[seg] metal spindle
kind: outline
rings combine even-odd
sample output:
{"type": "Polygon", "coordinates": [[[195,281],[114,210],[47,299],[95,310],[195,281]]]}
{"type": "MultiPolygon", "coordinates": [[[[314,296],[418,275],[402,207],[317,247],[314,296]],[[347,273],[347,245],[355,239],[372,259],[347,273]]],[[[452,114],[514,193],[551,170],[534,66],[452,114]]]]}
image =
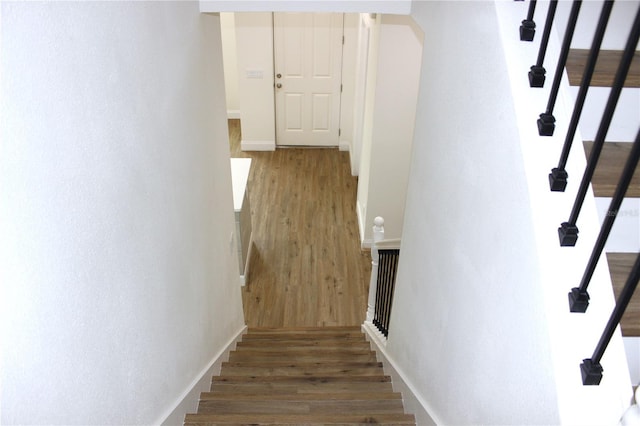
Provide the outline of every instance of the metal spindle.
{"type": "Polygon", "coordinates": [[[561,246],[575,246],[578,236],[578,230],[576,223],[597,163],[604,144],[607,133],[630,66],[633,59],[640,34],[640,7],[636,14],[632,29],[626,44],[603,115],[581,183],[568,221],[562,223],[558,230],[559,237],[561,246]]]}
{"type": "Polygon", "coordinates": [[[519,30],[520,34],[520,41],[533,41],[535,33],[536,24],[533,20],[534,15],[536,6],[536,0],[530,0],[528,11],[526,19],[521,22],[521,25],[519,30]]]}
{"type": "Polygon", "coordinates": [[[395,283],[399,254],[399,250],[395,249],[387,249],[383,250],[379,250],[379,257],[378,282],[376,300],[376,308],[373,323],[385,337],[387,337],[389,328],[391,310],[392,306],[395,283]]]}
{"type": "Polygon", "coordinates": [[[584,359],[582,364],[580,365],[583,385],[599,385],[602,378],[603,369],[600,362],[613,335],[631,299],[640,279],[640,252],[637,258],[620,295],[619,298],[593,354],[591,358],[584,359]]]}
{"type": "Polygon", "coordinates": [[[601,45],[609,19],[613,5],[613,0],[606,0],[603,5],[592,43],[589,56],[585,67],[581,83],[563,147],[559,162],[557,167],[552,169],[549,178],[550,187],[551,191],[556,191],[563,192],[566,188],[568,175],[565,169],[568,158],[578,125],[586,97],[595,68],[601,45]]]}
{"type": "Polygon", "coordinates": [[[627,190],[630,184],[639,160],[640,160],[640,130],[639,130],[613,197],[591,255],[579,287],[573,288],[569,294],[569,303],[571,312],[586,312],[590,299],[587,289],[605,245],[627,190]]]}
{"type": "Polygon", "coordinates": [[[541,114],[537,122],[538,130],[540,136],[552,136],[555,128],[555,118],[553,115],[553,111],[557,97],[561,81],[569,52],[571,43],[576,25],[582,2],[581,0],[574,0],[572,6],[566,29],[564,38],[559,57],[547,107],[546,112],[541,114]]]}
{"type": "Polygon", "coordinates": [[[530,72],[528,74],[530,85],[530,87],[542,87],[544,86],[546,70],[543,66],[545,56],[548,45],[549,38],[555,14],[557,8],[558,0],[551,0],[547,14],[545,25],[536,64],[530,68],[530,72]]]}

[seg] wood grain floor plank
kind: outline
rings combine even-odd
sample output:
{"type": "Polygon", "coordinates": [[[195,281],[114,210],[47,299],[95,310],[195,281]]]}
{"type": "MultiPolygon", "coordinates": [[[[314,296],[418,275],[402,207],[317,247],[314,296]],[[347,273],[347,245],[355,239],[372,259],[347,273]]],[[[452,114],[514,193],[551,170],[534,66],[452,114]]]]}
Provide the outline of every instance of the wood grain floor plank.
{"type": "Polygon", "coordinates": [[[246,324],[250,327],[302,327],[360,325],[365,317],[371,264],[370,253],[360,249],[356,210],[357,177],[351,176],[348,153],[332,149],[279,149],[274,152],[241,152],[240,147],[241,134],[238,120],[229,120],[231,157],[253,158],[248,187],[251,207],[254,246],[252,252],[250,280],[242,290],[246,324]]]}

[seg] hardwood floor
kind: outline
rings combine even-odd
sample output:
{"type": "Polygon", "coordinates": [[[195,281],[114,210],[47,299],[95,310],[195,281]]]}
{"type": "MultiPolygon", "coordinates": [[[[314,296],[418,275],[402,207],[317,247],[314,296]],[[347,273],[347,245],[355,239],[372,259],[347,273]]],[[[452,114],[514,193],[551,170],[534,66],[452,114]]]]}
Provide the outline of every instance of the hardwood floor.
{"type": "Polygon", "coordinates": [[[364,321],[370,273],[370,254],[360,250],[355,203],[358,178],[351,176],[348,154],[334,149],[280,149],[273,152],[241,152],[240,147],[240,131],[239,120],[229,120],[231,157],[253,158],[248,184],[248,188],[252,213],[253,245],[249,279],[243,290],[245,321],[249,327],[302,327],[359,325],[364,321]]]}

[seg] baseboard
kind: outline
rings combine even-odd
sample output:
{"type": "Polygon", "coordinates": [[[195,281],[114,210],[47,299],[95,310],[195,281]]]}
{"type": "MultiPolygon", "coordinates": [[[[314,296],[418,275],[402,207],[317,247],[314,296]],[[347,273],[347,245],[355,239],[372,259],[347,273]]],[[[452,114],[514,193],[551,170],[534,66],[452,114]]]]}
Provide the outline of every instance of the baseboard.
{"type": "Polygon", "coordinates": [[[275,151],[276,147],[275,140],[265,141],[251,141],[241,140],[241,151],[275,151]]]}
{"type": "Polygon", "coordinates": [[[158,425],[183,425],[186,413],[194,413],[196,412],[201,392],[209,391],[211,384],[212,377],[220,373],[222,362],[228,360],[230,351],[235,349],[236,343],[241,340],[243,334],[248,327],[243,326],[233,338],[229,341],[225,347],[216,354],[210,362],[193,381],[176,401],[172,408],[162,415],[158,421],[151,423],[158,425]]]}
{"type": "Polygon", "coordinates": [[[239,119],[241,118],[240,114],[240,110],[227,110],[227,118],[230,119],[239,119]]]}
{"type": "Polygon", "coordinates": [[[428,404],[417,395],[407,375],[401,369],[397,368],[395,361],[386,353],[386,341],[383,341],[380,334],[376,328],[372,323],[365,321],[362,325],[362,329],[376,354],[378,361],[383,363],[385,374],[391,376],[394,391],[402,394],[403,403],[405,408],[405,412],[415,416],[417,425],[425,425],[434,426],[443,423],[435,419],[430,413],[434,410],[429,410],[428,404]]]}
{"type": "Polygon", "coordinates": [[[346,151],[350,152],[351,144],[351,142],[347,141],[340,141],[339,144],[339,151],[346,151]]]}

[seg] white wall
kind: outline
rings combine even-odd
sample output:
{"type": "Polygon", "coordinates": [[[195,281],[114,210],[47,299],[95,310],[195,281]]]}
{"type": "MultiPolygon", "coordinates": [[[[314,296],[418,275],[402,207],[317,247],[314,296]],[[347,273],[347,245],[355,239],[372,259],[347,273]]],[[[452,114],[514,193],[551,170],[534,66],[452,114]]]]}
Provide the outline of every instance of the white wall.
{"type": "Polygon", "coordinates": [[[275,113],[273,84],[274,80],[273,47],[273,21],[271,13],[235,13],[236,38],[238,65],[239,103],[241,119],[241,130],[242,136],[241,145],[243,150],[275,150],[275,113]],[[256,75],[260,78],[249,78],[256,75]]]}
{"type": "MultiPolygon", "coordinates": [[[[412,16],[425,31],[425,48],[400,263],[387,350],[438,424],[615,424],[632,397],[621,337],[617,332],[602,362],[606,373],[600,386],[582,386],[578,364],[592,353],[614,303],[605,263],[599,266],[591,288],[592,303],[587,314],[569,314],[566,294],[578,281],[598,230],[594,197],[586,199],[580,221],[580,240],[577,248],[560,248],[555,230],[571,209],[573,188],[563,195],[549,192],[546,179],[550,165],[561,148],[561,138],[549,138],[541,145],[531,110],[544,103],[545,93],[527,88],[526,73],[537,46],[524,44],[517,39],[517,27],[528,6],[521,2],[414,2],[412,16]]],[[[584,157],[573,156],[570,173],[584,166],[584,157]]]]}
{"type": "Polygon", "coordinates": [[[415,119],[415,110],[418,94],[423,36],[422,32],[413,22],[410,17],[397,15],[382,15],[377,44],[371,39],[376,53],[369,52],[371,57],[378,60],[372,64],[376,69],[368,86],[365,116],[365,128],[358,186],[358,200],[360,220],[364,227],[360,232],[364,245],[369,245],[372,238],[371,226],[376,215],[385,218],[385,238],[400,238],[402,234],[406,192],[415,119]],[[370,84],[376,84],[373,89],[370,84]]]}
{"type": "Polygon", "coordinates": [[[234,224],[218,17],[201,15],[196,2],[96,3],[2,3],[2,52],[0,176],[0,259],[2,346],[2,424],[159,424],[178,402],[193,382],[243,326],[240,288],[235,253],[230,243],[234,224]]]}
{"type": "Polygon", "coordinates": [[[221,31],[222,47],[224,71],[227,113],[227,117],[231,119],[236,119],[240,118],[240,114],[238,78],[237,56],[234,13],[227,13],[220,13],[221,31]]]}

